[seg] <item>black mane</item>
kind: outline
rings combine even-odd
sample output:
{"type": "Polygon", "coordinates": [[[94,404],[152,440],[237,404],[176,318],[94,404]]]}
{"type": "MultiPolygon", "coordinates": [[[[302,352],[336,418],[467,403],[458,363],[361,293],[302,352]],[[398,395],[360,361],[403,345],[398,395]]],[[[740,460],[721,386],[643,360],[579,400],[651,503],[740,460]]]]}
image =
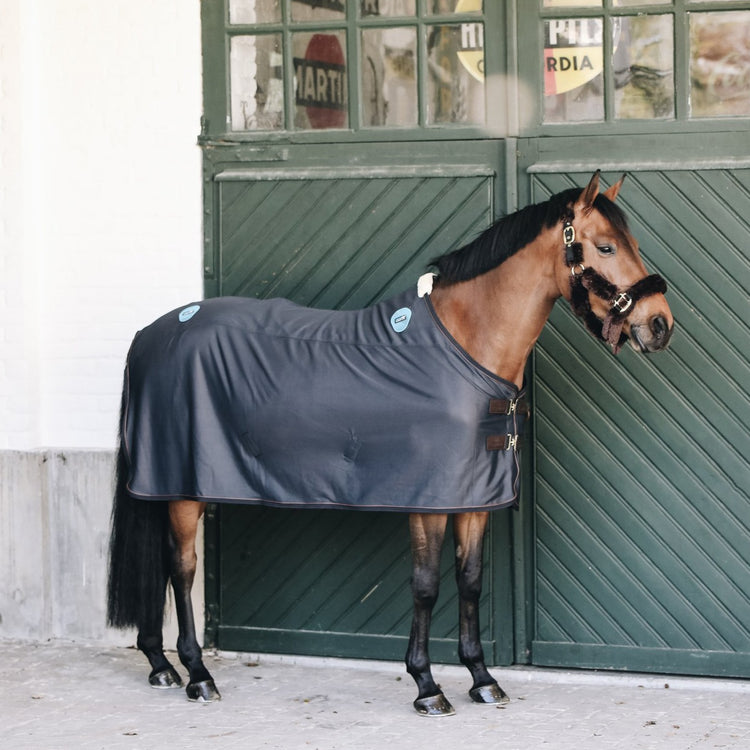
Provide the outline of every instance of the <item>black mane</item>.
{"type": "MultiPolygon", "coordinates": [[[[493,269],[534,240],[545,229],[551,228],[563,219],[569,208],[580,197],[582,189],[572,188],[554,195],[547,201],[528,206],[497,221],[468,244],[433,260],[431,265],[436,267],[440,284],[452,284],[474,278],[493,269]]],[[[628,232],[627,221],[623,212],[603,194],[599,194],[594,201],[594,207],[620,232],[628,232]]]]}

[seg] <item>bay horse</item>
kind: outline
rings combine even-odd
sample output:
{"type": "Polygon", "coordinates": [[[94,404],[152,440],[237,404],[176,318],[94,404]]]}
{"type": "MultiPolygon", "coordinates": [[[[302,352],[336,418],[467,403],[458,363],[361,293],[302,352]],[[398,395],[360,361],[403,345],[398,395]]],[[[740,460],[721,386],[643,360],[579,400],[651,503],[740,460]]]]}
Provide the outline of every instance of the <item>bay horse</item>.
{"type": "MultiPolygon", "coordinates": [[[[501,219],[468,244],[435,260],[435,280],[427,294],[445,340],[476,370],[521,394],[526,361],[557,299],[563,296],[595,336],[611,346],[615,354],[627,340],[638,353],[655,352],[666,348],[673,329],[673,318],[665,298],[666,285],[659,275],[648,275],[623,212],[614,203],[623,179],[600,193],[598,171],[585,189],[571,188],[501,219]]],[[[110,550],[108,593],[108,622],[115,627],[138,627],[137,645],[152,665],[148,683],[155,688],[180,687],[183,681],[164,653],[162,631],[166,589],[171,580],[179,628],[177,655],[189,674],[186,692],[191,701],[218,701],[221,695],[204,663],[196,635],[191,593],[197,562],[194,539],[207,501],[187,492],[141,500],[128,483],[134,469],[135,448],[126,442],[124,394],[110,550]]],[[[413,621],[405,662],[419,692],[413,706],[421,716],[448,716],[455,711],[432,677],[428,647],[431,615],[438,596],[440,555],[449,516],[453,522],[459,607],[459,657],[472,676],[471,698],[477,703],[500,704],[509,698],[487,670],[480,641],[478,608],[482,579],[482,551],[489,511],[476,509],[467,512],[411,509],[409,516],[412,558],[413,621]]],[[[160,403],[159,422],[169,408],[185,410],[195,405],[160,403]]],[[[193,304],[179,315],[186,320],[201,306],[193,304]]],[[[391,322],[396,331],[409,323],[403,317],[391,322]]],[[[160,448],[144,438],[147,450],[160,448]]],[[[471,455],[461,460],[471,465],[471,455]]]]}

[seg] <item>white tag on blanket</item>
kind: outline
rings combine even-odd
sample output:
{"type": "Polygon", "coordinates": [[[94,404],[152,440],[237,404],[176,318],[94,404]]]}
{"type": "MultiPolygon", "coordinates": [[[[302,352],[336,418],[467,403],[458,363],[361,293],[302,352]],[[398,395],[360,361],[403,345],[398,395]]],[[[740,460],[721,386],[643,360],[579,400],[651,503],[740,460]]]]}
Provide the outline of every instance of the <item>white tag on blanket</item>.
{"type": "Polygon", "coordinates": [[[432,292],[434,279],[436,274],[429,272],[419,277],[417,285],[417,292],[419,299],[432,292]]]}

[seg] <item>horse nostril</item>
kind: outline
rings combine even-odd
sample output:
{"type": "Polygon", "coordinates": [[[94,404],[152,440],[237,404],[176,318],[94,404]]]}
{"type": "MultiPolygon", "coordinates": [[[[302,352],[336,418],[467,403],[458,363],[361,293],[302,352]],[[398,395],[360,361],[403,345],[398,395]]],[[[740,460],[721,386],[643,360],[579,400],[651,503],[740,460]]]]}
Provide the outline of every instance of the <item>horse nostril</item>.
{"type": "Polygon", "coordinates": [[[665,317],[661,315],[656,315],[651,320],[651,329],[655,337],[662,340],[667,334],[669,329],[667,321],[665,317]]]}

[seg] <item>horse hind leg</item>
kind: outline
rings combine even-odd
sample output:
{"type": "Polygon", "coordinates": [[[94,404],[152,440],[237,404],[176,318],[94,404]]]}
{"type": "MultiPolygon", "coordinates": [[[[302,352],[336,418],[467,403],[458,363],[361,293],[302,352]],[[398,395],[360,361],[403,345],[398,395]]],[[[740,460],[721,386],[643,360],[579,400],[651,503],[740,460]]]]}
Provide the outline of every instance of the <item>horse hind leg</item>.
{"type": "Polygon", "coordinates": [[[142,626],[138,633],[137,646],[147,657],[152,668],[148,680],[151,687],[158,689],[180,688],[184,685],[182,679],[164,653],[161,623],[152,628],[142,626]]]}
{"type": "Polygon", "coordinates": [[[405,660],[407,671],[417,683],[418,696],[413,705],[419,714],[425,716],[447,716],[456,713],[434,680],[431,670],[428,645],[432,612],[438,597],[440,577],[440,557],[447,521],[447,515],[412,514],[410,518],[410,526],[413,568],[412,587],[414,611],[410,638],[405,660]]]}
{"type": "Polygon", "coordinates": [[[481,641],[479,618],[479,602],[482,584],[483,554],[483,544],[488,518],[488,513],[466,513],[456,515],[454,519],[454,533],[456,557],[456,575],[459,597],[459,659],[469,669],[474,683],[469,693],[474,702],[495,705],[507,702],[509,698],[486,669],[481,641]]]}
{"type": "Polygon", "coordinates": [[[205,509],[205,504],[193,501],[173,501],[169,503],[171,566],[171,578],[175,600],[175,609],[177,614],[179,631],[177,646],[179,658],[189,673],[189,680],[186,690],[189,701],[210,702],[220,700],[221,697],[212,677],[202,661],[202,651],[196,636],[194,615],[191,597],[191,591],[196,571],[197,561],[195,542],[199,521],[205,509]]]}
{"type": "Polygon", "coordinates": [[[149,683],[156,688],[180,687],[183,682],[163,652],[162,629],[169,563],[165,545],[168,525],[167,509],[162,503],[132,498],[126,491],[127,463],[121,447],[118,452],[115,490],[109,556],[107,619],[111,626],[119,628],[137,627],[138,631],[137,645],[149,660],[152,670],[149,676],[149,683]]]}

